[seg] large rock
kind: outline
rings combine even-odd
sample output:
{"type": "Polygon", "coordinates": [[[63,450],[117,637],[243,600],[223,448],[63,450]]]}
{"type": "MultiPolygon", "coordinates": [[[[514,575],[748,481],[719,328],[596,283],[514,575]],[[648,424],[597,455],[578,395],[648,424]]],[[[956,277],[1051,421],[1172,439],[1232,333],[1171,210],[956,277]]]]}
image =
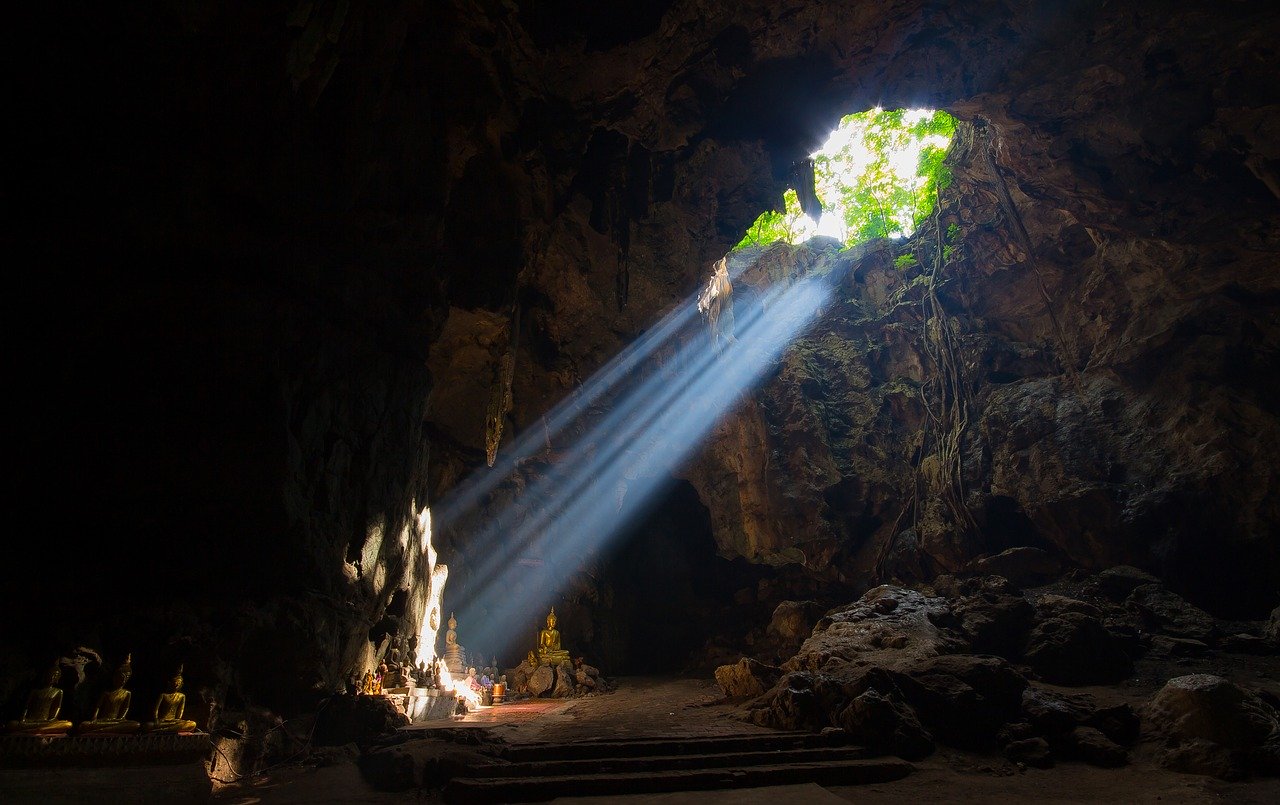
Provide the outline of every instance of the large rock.
{"type": "Polygon", "coordinates": [[[1179,771],[1223,777],[1235,777],[1247,772],[1251,766],[1267,771],[1271,768],[1270,751],[1280,724],[1276,710],[1257,696],[1220,677],[1205,673],[1173,678],[1149,701],[1144,710],[1145,729],[1164,744],[1160,762],[1167,767],[1179,771]]]}
{"type": "Polygon", "coordinates": [[[742,699],[758,697],[774,686],[782,674],[781,670],[749,658],[743,658],[737,664],[719,666],[715,672],[715,679],[727,697],[734,699],[742,699]]]}
{"type": "Polygon", "coordinates": [[[846,730],[852,740],[872,750],[897,755],[908,760],[920,759],[932,753],[935,747],[931,735],[922,726],[914,710],[899,698],[870,689],[851,700],[835,719],[835,723],[846,730]]]}
{"type": "Polygon", "coordinates": [[[1276,644],[1280,645],[1280,606],[1278,606],[1271,611],[1270,616],[1264,628],[1264,632],[1263,636],[1276,644]]]}
{"type": "Polygon", "coordinates": [[[1092,696],[1081,693],[1069,694],[1045,689],[1037,685],[1031,685],[1022,694],[1022,715],[1038,734],[1055,739],[1080,727],[1098,728],[1109,740],[1119,744],[1131,744],[1138,738],[1139,720],[1137,714],[1126,704],[1100,707],[1092,696]]]}
{"type": "Polygon", "coordinates": [[[1133,671],[1132,661],[1123,648],[1123,643],[1107,630],[1097,618],[1075,612],[1064,612],[1059,615],[1043,620],[1034,627],[1028,640],[1025,659],[1042,679],[1059,684],[1080,685],[1116,682],[1129,676],[1133,671]]]}
{"type": "Polygon", "coordinates": [[[785,643],[794,643],[793,648],[803,642],[812,632],[814,625],[823,614],[824,608],[812,601],[783,601],[775,608],[766,631],[785,643]]]}
{"type": "Polygon", "coordinates": [[[1088,581],[1086,588],[1091,592],[1115,602],[1122,602],[1137,588],[1144,585],[1160,583],[1159,579],[1143,570],[1127,565],[1120,565],[1103,570],[1088,581]]]}
{"type": "Polygon", "coordinates": [[[385,696],[333,696],[318,713],[313,741],[315,746],[338,746],[392,733],[409,723],[408,717],[385,696]]]}
{"type": "Polygon", "coordinates": [[[1150,628],[1175,637],[1211,642],[1217,634],[1217,626],[1213,617],[1189,603],[1175,593],[1158,584],[1149,584],[1135,588],[1126,600],[1126,606],[1141,614],[1150,628]]]}
{"type": "Polygon", "coordinates": [[[1058,743],[1060,750],[1064,757],[1083,761],[1099,767],[1112,768],[1126,765],[1129,759],[1127,750],[1113,741],[1099,729],[1085,726],[1076,728],[1062,737],[1058,743]]]}
{"type": "Polygon", "coordinates": [[[534,696],[542,696],[553,690],[556,682],[556,674],[554,668],[548,665],[541,665],[529,675],[527,684],[529,692],[534,696]]]}
{"type": "Polygon", "coordinates": [[[991,585],[985,585],[952,605],[951,609],[958,622],[960,630],[975,652],[994,654],[1015,660],[1021,656],[1035,613],[1031,604],[1019,594],[991,585]]]}
{"type": "Polygon", "coordinates": [[[575,688],[574,672],[570,663],[563,663],[555,668],[555,681],[550,695],[556,698],[566,698],[574,695],[575,688]]]}
{"type": "Polygon", "coordinates": [[[984,747],[992,744],[1000,727],[1018,716],[1026,680],[1001,658],[969,655],[948,655],[938,657],[904,670],[899,686],[922,720],[940,740],[963,747],[984,747]]]}

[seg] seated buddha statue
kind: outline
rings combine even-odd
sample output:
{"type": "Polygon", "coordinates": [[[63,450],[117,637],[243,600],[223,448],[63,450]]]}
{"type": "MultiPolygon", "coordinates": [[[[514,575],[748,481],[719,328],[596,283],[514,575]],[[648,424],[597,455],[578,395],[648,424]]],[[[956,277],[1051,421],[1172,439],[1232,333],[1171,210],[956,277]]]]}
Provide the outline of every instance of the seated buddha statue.
{"type": "Polygon", "coordinates": [[[181,665],[168,686],[168,690],[160,695],[156,704],[153,717],[154,721],[147,724],[145,728],[146,732],[173,733],[184,733],[196,730],[196,722],[183,718],[185,707],[185,694],[181,692],[183,680],[181,665]]]}
{"type": "Polygon", "coordinates": [[[131,702],[131,692],[124,687],[131,677],[131,657],[127,656],[125,660],[117,669],[113,677],[113,688],[102,693],[98,700],[91,720],[81,722],[76,729],[78,734],[98,733],[103,734],[129,734],[137,731],[140,727],[139,723],[126,718],[131,702]]]}
{"type": "Polygon", "coordinates": [[[546,628],[539,632],[538,647],[538,657],[541,664],[557,665],[570,661],[570,656],[568,651],[562,649],[561,645],[560,634],[556,628],[557,619],[553,607],[547,617],[546,628]]]}
{"type": "Polygon", "coordinates": [[[14,734],[37,735],[65,735],[71,728],[72,722],[58,718],[63,699],[63,691],[58,686],[61,676],[60,666],[55,662],[44,677],[45,686],[32,690],[29,695],[21,718],[8,724],[9,731],[14,734]]]}

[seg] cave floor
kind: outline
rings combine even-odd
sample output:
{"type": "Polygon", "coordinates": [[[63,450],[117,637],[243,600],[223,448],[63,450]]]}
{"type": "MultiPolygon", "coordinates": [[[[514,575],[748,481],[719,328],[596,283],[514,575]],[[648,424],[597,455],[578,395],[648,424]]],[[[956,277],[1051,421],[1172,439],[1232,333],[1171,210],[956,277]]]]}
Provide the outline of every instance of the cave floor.
{"type": "MultiPolygon", "coordinates": [[[[920,802],[1071,803],[1114,802],[1143,803],[1280,803],[1280,779],[1233,782],[1171,772],[1155,766],[1149,751],[1135,750],[1132,764],[1118,769],[1100,769],[1081,763],[1063,762],[1048,770],[1022,769],[997,754],[981,754],[942,747],[930,757],[912,764],[914,772],[900,781],[853,786],[794,785],[766,788],[615,797],[563,798],[555,801],[578,803],[627,802],[636,805],[674,805],[696,801],[701,805],[760,801],[810,803],[846,801],[916,804],[920,802]]],[[[655,737],[677,739],[770,733],[741,720],[741,710],[720,701],[720,691],[711,680],[683,678],[622,678],[615,693],[559,702],[533,702],[479,711],[461,719],[412,728],[425,738],[435,729],[475,729],[478,742],[490,737],[513,744],[655,737]]],[[[282,768],[248,786],[223,790],[214,801],[239,805],[334,802],[368,803],[441,802],[438,793],[412,791],[395,793],[377,791],[366,782],[354,761],[319,767],[282,768]]]]}

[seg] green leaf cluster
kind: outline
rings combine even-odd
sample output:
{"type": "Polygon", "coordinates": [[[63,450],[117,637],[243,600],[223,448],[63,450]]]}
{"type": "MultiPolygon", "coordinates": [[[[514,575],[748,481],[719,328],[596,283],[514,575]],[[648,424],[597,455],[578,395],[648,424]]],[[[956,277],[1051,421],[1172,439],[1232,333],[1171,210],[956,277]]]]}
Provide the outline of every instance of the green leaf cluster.
{"type": "MultiPolygon", "coordinates": [[[[818,194],[827,209],[841,216],[845,225],[847,247],[873,238],[908,236],[931,214],[939,193],[949,185],[953,177],[943,162],[956,126],[954,118],[940,110],[925,113],[877,108],[844,117],[832,141],[837,146],[814,155],[818,194]],[[918,154],[915,166],[904,164],[913,152],[918,154]]],[[[785,210],[764,212],[736,248],[771,243],[781,239],[792,244],[803,230],[797,195],[790,189],[784,197],[785,210]]]]}

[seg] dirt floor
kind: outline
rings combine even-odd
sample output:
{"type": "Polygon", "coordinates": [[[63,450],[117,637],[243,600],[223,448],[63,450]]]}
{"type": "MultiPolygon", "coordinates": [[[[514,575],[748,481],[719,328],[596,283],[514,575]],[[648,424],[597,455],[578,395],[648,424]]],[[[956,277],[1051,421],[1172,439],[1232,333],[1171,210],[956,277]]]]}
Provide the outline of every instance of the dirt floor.
{"type": "MultiPolygon", "coordinates": [[[[926,760],[914,763],[916,771],[905,779],[892,783],[823,789],[810,785],[758,791],[754,796],[775,802],[832,802],[831,794],[846,801],[916,804],[921,802],[1066,803],[1122,802],[1127,803],[1280,803],[1280,779],[1228,782],[1166,771],[1153,764],[1154,748],[1139,745],[1129,766],[1118,769],[1099,769],[1080,763],[1063,762],[1048,770],[1022,769],[997,754],[987,756],[943,748],[926,760]]],[[[536,702],[533,707],[485,710],[450,724],[454,727],[469,725],[511,743],[562,742],[600,738],[662,735],[676,737],[727,735],[766,731],[742,721],[740,709],[719,702],[720,689],[707,679],[632,679],[621,679],[616,693],[564,702],[536,702]]],[[[222,791],[216,801],[238,805],[331,802],[371,803],[438,802],[438,798],[415,792],[396,794],[375,792],[365,783],[353,762],[324,767],[283,769],[237,790],[222,791]]],[[[743,790],[612,798],[562,799],[557,802],[632,802],[636,805],[696,802],[700,805],[746,801],[743,790]]],[[[1168,670],[1151,664],[1139,668],[1136,684],[1115,688],[1087,689],[1096,696],[1141,703],[1158,682],[1143,683],[1144,673],[1151,680],[1168,670]]],[[[1245,661],[1227,669],[1233,675],[1267,673],[1273,659],[1266,662],[1245,661]]],[[[1208,661],[1193,661],[1196,666],[1209,665],[1208,661]]],[[[1209,669],[1196,667],[1182,673],[1209,669]]]]}

